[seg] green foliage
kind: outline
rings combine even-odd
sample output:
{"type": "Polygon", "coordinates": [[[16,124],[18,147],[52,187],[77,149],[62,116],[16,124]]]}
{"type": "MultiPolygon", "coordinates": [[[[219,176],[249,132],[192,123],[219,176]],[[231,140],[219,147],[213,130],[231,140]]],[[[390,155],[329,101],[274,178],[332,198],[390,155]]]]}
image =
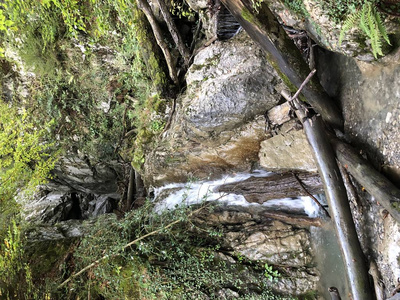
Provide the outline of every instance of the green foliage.
{"type": "MultiPolygon", "coordinates": [[[[242,295],[239,299],[283,299],[266,290],[262,295],[249,298],[241,273],[246,267],[240,264],[232,264],[220,258],[216,254],[220,247],[220,240],[215,236],[204,234],[205,230],[192,223],[189,217],[191,209],[187,207],[178,207],[173,212],[167,211],[160,214],[154,213],[152,202],[147,202],[144,206],[137,210],[131,212],[119,221],[112,218],[103,218],[93,227],[91,232],[83,239],[74,255],[74,260],[77,271],[92,263],[96,259],[108,254],[109,259],[104,260],[85,274],[75,278],[65,289],[74,293],[70,297],[87,298],[89,294],[93,297],[102,297],[109,299],[199,299],[207,297],[211,299],[218,299],[216,291],[225,287],[231,287],[242,295]],[[155,235],[149,236],[121,252],[122,248],[130,241],[156,230],[160,231],[155,235]],[[169,223],[179,220],[179,225],[167,228],[169,223]],[[114,257],[115,252],[120,255],[114,257]]],[[[259,273],[258,277],[254,277],[253,285],[259,285],[260,289],[265,288],[265,278],[263,273],[259,273]]]]}
{"type": "Polygon", "coordinates": [[[135,164],[142,165],[145,153],[145,143],[149,143],[163,128],[165,121],[158,115],[162,108],[152,108],[153,98],[149,96],[155,90],[161,93],[166,83],[166,78],[163,68],[151,41],[147,21],[134,2],[122,0],[76,0],[12,1],[8,0],[4,8],[4,17],[13,21],[13,30],[9,30],[0,40],[2,44],[19,53],[23,62],[22,67],[32,69],[37,76],[31,88],[29,104],[35,112],[38,118],[46,120],[53,118],[56,123],[54,134],[63,146],[85,152],[96,158],[115,158],[118,150],[121,146],[123,130],[137,129],[134,137],[135,153],[124,157],[134,157],[135,164]],[[109,65],[104,65],[102,49],[115,56],[115,60],[109,65]],[[109,103],[110,109],[104,113],[98,106],[102,103],[109,103]],[[122,118],[124,110],[128,111],[126,118],[122,118]]]}
{"type": "Polygon", "coordinates": [[[0,100],[0,202],[11,200],[15,195],[18,189],[25,188],[28,193],[34,190],[36,186],[45,182],[57,159],[58,153],[53,151],[55,143],[49,143],[46,139],[48,132],[54,124],[50,122],[41,125],[37,124],[30,119],[28,112],[23,109],[18,111],[13,107],[0,100]]]}
{"type": "Polygon", "coordinates": [[[252,2],[252,7],[256,14],[259,14],[259,11],[263,2],[263,0],[254,0],[250,1],[252,2]]]}
{"type": "Polygon", "coordinates": [[[355,12],[357,8],[362,6],[366,1],[367,0],[337,0],[333,1],[329,0],[318,0],[322,6],[323,9],[330,18],[332,20],[336,23],[339,24],[343,22],[349,14],[351,14],[355,12]]]}
{"type": "Polygon", "coordinates": [[[171,0],[170,3],[170,10],[172,14],[179,17],[180,18],[187,18],[189,19],[194,17],[195,15],[195,13],[187,3],[185,0],[171,0]]]}
{"type": "Polygon", "coordinates": [[[281,277],[281,276],[277,270],[273,270],[272,266],[271,266],[266,263],[264,266],[265,270],[264,276],[270,281],[274,281],[277,282],[279,277],[281,277]]]}
{"type": "Polygon", "coordinates": [[[294,12],[304,17],[309,16],[309,14],[304,5],[303,0],[284,0],[284,3],[286,7],[287,7],[294,12]]]}
{"type": "Polygon", "coordinates": [[[4,239],[3,243],[0,244],[0,299],[39,299],[38,294],[39,294],[38,290],[34,284],[32,279],[32,275],[30,267],[25,258],[24,253],[20,230],[14,219],[8,229],[7,235],[4,239]]]}
{"type": "Polygon", "coordinates": [[[348,31],[353,28],[357,28],[361,29],[368,39],[369,39],[374,57],[377,58],[379,54],[383,56],[382,49],[382,40],[384,40],[390,45],[390,41],[385,28],[380,14],[372,3],[366,2],[361,8],[353,13],[344,21],[340,35],[339,44],[341,44],[346,33],[348,31]]]}

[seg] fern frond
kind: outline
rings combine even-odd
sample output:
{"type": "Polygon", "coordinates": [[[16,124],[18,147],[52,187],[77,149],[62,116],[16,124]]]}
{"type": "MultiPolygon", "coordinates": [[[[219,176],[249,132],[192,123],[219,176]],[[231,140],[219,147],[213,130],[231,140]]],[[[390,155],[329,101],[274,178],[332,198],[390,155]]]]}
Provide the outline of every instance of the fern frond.
{"type": "Polygon", "coordinates": [[[339,44],[340,46],[347,31],[357,26],[366,36],[370,41],[372,52],[375,58],[377,58],[379,54],[383,56],[382,47],[382,40],[385,40],[390,46],[390,41],[385,27],[379,13],[375,8],[372,3],[366,2],[359,10],[349,16],[343,23],[339,38],[339,44]]]}
{"type": "Polygon", "coordinates": [[[361,11],[356,11],[348,17],[347,18],[344,22],[341,30],[338,43],[341,45],[346,32],[355,27],[356,27],[356,25],[359,21],[361,17],[361,11]]]}
{"type": "Polygon", "coordinates": [[[376,12],[376,19],[379,31],[386,42],[390,45],[391,45],[390,40],[387,33],[386,27],[384,25],[379,12],[376,12]]]}

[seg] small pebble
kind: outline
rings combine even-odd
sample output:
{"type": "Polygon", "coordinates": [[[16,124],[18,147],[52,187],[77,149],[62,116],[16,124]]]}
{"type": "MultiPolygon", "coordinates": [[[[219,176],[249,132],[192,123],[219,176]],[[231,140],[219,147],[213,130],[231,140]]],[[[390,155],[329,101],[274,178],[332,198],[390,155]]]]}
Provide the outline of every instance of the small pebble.
{"type": "Polygon", "coordinates": [[[389,123],[392,116],[392,113],[390,112],[388,112],[386,117],[386,121],[385,119],[386,123],[389,123]]]}

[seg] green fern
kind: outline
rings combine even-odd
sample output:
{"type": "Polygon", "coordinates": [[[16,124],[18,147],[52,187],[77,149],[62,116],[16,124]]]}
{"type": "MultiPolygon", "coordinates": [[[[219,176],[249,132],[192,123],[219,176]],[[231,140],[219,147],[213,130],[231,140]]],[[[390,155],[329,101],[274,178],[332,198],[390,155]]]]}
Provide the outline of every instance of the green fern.
{"type": "Polygon", "coordinates": [[[390,41],[385,27],[381,18],[380,14],[371,3],[367,2],[362,7],[360,10],[358,10],[347,17],[342,26],[339,38],[339,44],[340,46],[346,33],[346,32],[353,28],[358,27],[367,37],[370,41],[373,55],[376,59],[379,55],[383,56],[382,47],[382,40],[385,40],[390,46],[390,41]]]}

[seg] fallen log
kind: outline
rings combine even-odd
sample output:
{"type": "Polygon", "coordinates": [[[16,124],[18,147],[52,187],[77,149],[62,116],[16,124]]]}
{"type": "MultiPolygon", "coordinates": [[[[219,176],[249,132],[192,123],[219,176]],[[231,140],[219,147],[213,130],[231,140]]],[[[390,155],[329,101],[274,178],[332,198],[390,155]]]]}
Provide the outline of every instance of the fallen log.
{"type": "Polygon", "coordinates": [[[319,174],[322,180],[332,220],[334,225],[344,262],[351,293],[354,300],[366,300],[373,299],[372,292],[369,282],[367,266],[358,238],[350,209],[346,191],[336,160],[333,150],[331,146],[322,121],[320,116],[308,117],[306,111],[298,101],[295,101],[296,111],[297,116],[302,122],[309,143],[313,151],[314,158],[317,164],[319,174]]]}
{"type": "MultiPolygon", "coordinates": [[[[298,89],[310,71],[309,67],[302,57],[299,51],[267,6],[265,2],[261,2],[258,15],[254,11],[252,0],[222,0],[223,3],[253,40],[257,42],[265,52],[268,60],[276,70],[287,85],[294,92],[298,89]]],[[[317,112],[321,114],[324,120],[334,127],[340,129],[343,127],[343,119],[339,109],[331,98],[327,95],[317,78],[313,78],[309,85],[303,88],[302,93],[304,97],[302,100],[306,99],[317,112]]]]}
{"type": "Polygon", "coordinates": [[[331,137],[331,142],[337,158],[340,162],[356,180],[360,184],[364,187],[366,191],[374,197],[390,214],[396,221],[400,223],[400,190],[383,175],[373,168],[374,167],[359,155],[356,150],[349,145],[336,138],[331,137]]]}
{"type": "MultiPolygon", "coordinates": [[[[218,187],[217,192],[232,193],[244,196],[247,201],[251,203],[257,203],[261,204],[269,200],[303,196],[310,196],[304,190],[295,178],[292,173],[285,173],[281,174],[276,174],[266,177],[252,177],[246,180],[240,182],[225,184],[218,187]]],[[[318,174],[302,172],[297,175],[307,190],[312,194],[319,194],[323,192],[323,186],[318,174]]]]}

